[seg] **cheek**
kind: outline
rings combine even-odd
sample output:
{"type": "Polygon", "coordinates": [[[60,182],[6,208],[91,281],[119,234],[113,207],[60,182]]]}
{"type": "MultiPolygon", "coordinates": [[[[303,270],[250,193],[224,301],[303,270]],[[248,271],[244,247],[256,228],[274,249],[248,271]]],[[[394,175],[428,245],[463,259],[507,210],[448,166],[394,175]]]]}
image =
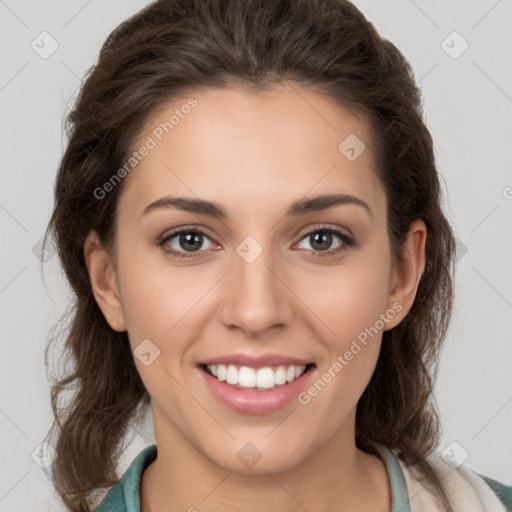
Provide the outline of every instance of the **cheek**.
{"type": "Polygon", "coordinates": [[[147,252],[135,250],[119,259],[120,290],[127,329],[134,345],[146,338],[153,340],[161,348],[178,347],[178,341],[176,334],[199,324],[197,314],[200,310],[206,292],[215,285],[218,278],[210,273],[183,267],[173,266],[155,251],[147,252]],[[167,343],[172,339],[173,344],[167,343]]]}
{"type": "Polygon", "coordinates": [[[369,250],[366,254],[361,251],[344,264],[326,269],[322,272],[311,273],[307,279],[304,275],[299,279],[300,287],[299,296],[305,298],[304,302],[315,312],[319,321],[323,321],[329,328],[335,343],[355,338],[361,331],[374,325],[381,314],[385,313],[388,302],[390,262],[388,255],[379,258],[369,250]]]}
{"type": "Polygon", "coordinates": [[[119,287],[125,320],[128,331],[135,344],[139,338],[157,339],[162,337],[164,333],[172,327],[174,317],[176,313],[176,298],[179,294],[180,287],[176,282],[172,283],[161,270],[157,261],[133,242],[128,251],[129,241],[121,245],[126,249],[119,252],[118,265],[119,287]]]}
{"type": "Polygon", "coordinates": [[[369,265],[366,260],[359,265],[340,267],[328,277],[316,281],[315,286],[310,288],[307,304],[316,314],[314,331],[327,334],[321,339],[328,355],[323,360],[317,379],[301,398],[301,403],[313,405],[310,411],[315,410],[315,417],[329,417],[333,429],[341,423],[349,412],[354,409],[370,380],[379,356],[385,319],[389,321],[395,318],[393,314],[386,315],[387,311],[389,268],[385,260],[369,265]]]}

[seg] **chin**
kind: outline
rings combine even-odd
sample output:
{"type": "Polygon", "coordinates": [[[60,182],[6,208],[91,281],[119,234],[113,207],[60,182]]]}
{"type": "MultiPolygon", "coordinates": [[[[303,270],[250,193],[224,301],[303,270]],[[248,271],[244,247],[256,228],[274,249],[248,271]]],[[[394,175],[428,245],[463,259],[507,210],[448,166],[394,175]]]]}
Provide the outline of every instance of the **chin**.
{"type": "Polygon", "coordinates": [[[295,467],[302,459],[301,454],[290,445],[286,445],[285,449],[278,450],[278,447],[273,447],[272,443],[267,439],[262,441],[263,448],[258,448],[259,444],[257,440],[253,442],[248,441],[240,446],[229,448],[221,454],[210,454],[210,459],[216,464],[230,471],[246,475],[264,475],[268,473],[277,473],[286,471],[295,467]],[[233,453],[234,457],[229,455],[233,453]]]}

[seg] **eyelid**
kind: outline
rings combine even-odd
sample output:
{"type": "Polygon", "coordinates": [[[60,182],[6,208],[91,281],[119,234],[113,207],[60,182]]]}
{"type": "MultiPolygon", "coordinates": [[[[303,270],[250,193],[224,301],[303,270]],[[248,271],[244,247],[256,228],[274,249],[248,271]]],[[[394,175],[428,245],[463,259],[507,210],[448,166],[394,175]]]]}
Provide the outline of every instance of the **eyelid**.
{"type": "MultiPolygon", "coordinates": [[[[346,228],[324,224],[316,224],[303,233],[295,244],[299,243],[310,234],[323,231],[329,232],[339,237],[342,241],[341,246],[336,248],[323,251],[315,251],[307,250],[315,257],[325,257],[334,256],[346,250],[350,246],[356,246],[357,244],[351,232],[346,228]]],[[[207,238],[213,243],[219,245],[207,232],[206,228],[201,227],[197,225],[186,225],[174,229],[169,232],[165,233],[158,238],[156,245],[162,248],[165,252],[178,259],[195,258],[200,257],[209,250],[203,249],[194,252],[189,252],[180,250],[163,248],[167,241],[183,233],[192,232],[202,235],[207,238]]]]}
{"type": "Polygon", "coordinates": [[[334,226],[327,224],[315,224],[312,228],[307,230],[301,235],[301,239],[310,234],[319,231],[331,231],[337,233],[342,234],[347,237],[353,239],[353,235],[352,235],[351,231],[346,228],[343,228],[339,226],[334,226]]]}
{"type": "MultiPolygon", "coordinates": [[[[194,232],[202,235],[216,245],[220,245],[208,234],[207,229],[197,225],[186,225],[178,228],[173,229],[165,233],[158,237],[157,241],[157,245],[161,246],[165,244],[169,240],[183,233],[194,232]]],[[[199,252],[203,252],[206,250],[202,250],[199,252]]]]}
{"type": "MultiPolygon", "coordinates": [[[[193,231],[204,235],[213,241],[215,241],[213,237],[208,234],[208,228],[195,224],[190,225],[186,225],[175,228],[165,232],[157,238],[161,241],[177,235],[187,231],[193,231]]],[[[320,230],[330,230],[335,232],[339,232],[348,237],[353,239],[355,237],[348,228],[319,223],[321,224],[315,224],[310,228],[306,228],[305,232],[301,229],[293,238],[297,237],[301,231],[303,231],[299,240],[310,234],[320,230]]]]}
{"type": "Polygon", "coordinates": [[[322,258],[335,257],[346,251],[351,247],[356,247],[358,244],[352,234],[348,234],[349,230],[342,228],[338,226],[334,227],[329,225],[316,225],[302,234],[298,242],[299,243],[313,233],[322,232],[327,232],[336,236],[342,241],[341,245],[333,249],[322,251],[316,251],[308,250],[313,258],[322,258]]]}

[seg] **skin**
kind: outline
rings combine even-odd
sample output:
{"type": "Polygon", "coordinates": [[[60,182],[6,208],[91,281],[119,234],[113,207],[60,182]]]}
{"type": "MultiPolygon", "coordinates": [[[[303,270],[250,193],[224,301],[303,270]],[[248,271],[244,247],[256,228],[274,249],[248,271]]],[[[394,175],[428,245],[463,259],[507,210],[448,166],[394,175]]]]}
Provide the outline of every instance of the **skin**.
{"type": "MultiPolygon", "coordinates": [[[[271,352],[305,358],[317,363],[308,387],[350,348],[351,342],[397,303],[403,310],[383,326],[386,331],[399,323],[411,308],[424,265],[426,226],[420,219],[412,223],[400,266],[393,267],[386,225],[386,196],[374,172],[368,127],[345,109],[313,91],[288,82],[262,95],[235,89],[209,89],[194,95],[199,104],[134,168],[118,201],[115,253],[104,249],[93,231],[86,240],[85,253],[94,296],[113,330],[127,330],[133,351],[146,338],[160,349],[160,355],[147,367],[135,356],[136,366],[152,399],[152,412],[159,457],[142,474],[141,511],[231,510],[260,511],[266,507],[283,512],[334,510],[391,511],[390,485],[382,460],[355,447],[355,408],[374,371],[382,341],[382,329],[306,406],[295,400],[283,409],[269,414],[250,415],[234,412],[219,403],[204,384],[195,364],[207,358],[234,352],[258,354],[271,352]],[[227,209],[229,216],[225,221],[166,207],[141,216],[145,206],[169,194],[216,201],[227,209]],[[197,256],[180,261],[165,253],[156,241],[160,236],[182,226],[202,228],[206,233],[197,256]],[[372,210],[373,218],[359,205],[347,204],[293,218],[284,217],[285,209],[299,198],[336,193],[352,194],[364,200],[372,210]],[[345,243],[334,234],[325,252],[305,233],[316,226],[349,230],[357,243],[336,255],[319,257],[345,243]],[[353,132],[368,148],[353,162],[337,149],[340,142],[353,132]],[[264,251],[249,265],[235,250],[248,235],[254,238],[264,251]],[[263,454],[260,460],[250,468],[241,463],[236,453],[249,441],[263,454]]],[[[148,122],[141,141],[187,99],[166,106],[148,122]]],[[[176,237],[166,243],[176,250],[191,253],[176,237]]]]}

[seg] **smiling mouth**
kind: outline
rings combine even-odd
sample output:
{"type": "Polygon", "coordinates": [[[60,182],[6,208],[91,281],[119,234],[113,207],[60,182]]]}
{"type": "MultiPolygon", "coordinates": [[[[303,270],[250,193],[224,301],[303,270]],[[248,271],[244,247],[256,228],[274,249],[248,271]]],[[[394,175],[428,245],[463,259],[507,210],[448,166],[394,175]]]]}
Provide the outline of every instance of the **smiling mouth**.
{"type": "Polygon", "coordinates": [[[286,386],[290,383],[298,379],[317,366],[313,363],[305,365],[283,365],[271,367],[263,367],[257,369],[241,365],[226,364],[226,365],[221,364],[211,365],[201,364],[198,366],[212,377],[236,389],[251,391],[271,391],[286,386]]]}

